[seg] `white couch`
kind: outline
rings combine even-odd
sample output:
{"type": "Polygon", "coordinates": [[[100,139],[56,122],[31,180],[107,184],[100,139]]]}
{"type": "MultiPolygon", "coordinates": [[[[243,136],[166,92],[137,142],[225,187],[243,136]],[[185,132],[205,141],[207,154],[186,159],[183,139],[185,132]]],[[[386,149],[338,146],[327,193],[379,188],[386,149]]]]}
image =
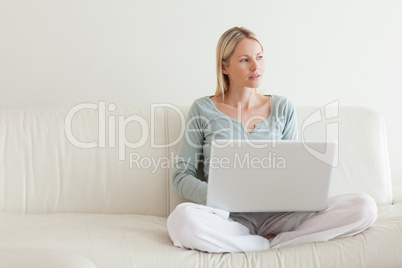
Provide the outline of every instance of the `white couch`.
{"type": "Polygon", "coordinates": [[[364,232],[353,237],[318,243],[312,243],[261,252],[226,254],[211,254],[174,247],[167,233],[166,218],[176,205],[184,201],[175,194],[170,183],[175,155],[178,150],[183,118],[179,111],[186,115],[189,107],[159,106],[140,108],[124,108],[99,102],[92,104],[83,104],[68,108],[25,108],[0,110],[0,267],[224,267],[402,267],[402,204],[400,200],[394,203],[387,150],[386,134],[382,118],[373,111],[358,107],[297,107],[301,138],[310,139],[339,138],[339,164],[334,171],[331,195],[355,192],[369,193],[378,203],[378,219],[373,226],[364,232]],[[160,161],[156,169],[153,160],[160,161]]]}

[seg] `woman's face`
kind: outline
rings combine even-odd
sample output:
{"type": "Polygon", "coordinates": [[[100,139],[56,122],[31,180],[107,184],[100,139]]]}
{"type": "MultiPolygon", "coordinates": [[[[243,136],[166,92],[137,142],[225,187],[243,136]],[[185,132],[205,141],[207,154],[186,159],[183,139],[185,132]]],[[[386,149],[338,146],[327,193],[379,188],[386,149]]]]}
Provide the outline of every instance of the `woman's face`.
{"type": "Polygon", "coordinates": [[[224,64],[223,69],[224,74],[228,75],[229,79],[229,89],[233,89],[256,88],[261,85],[262,80],[262,76],[264,72],[265,68],[265,59],[264,61],[261,45],[256,40],[249,38],[245,38],[236,45],[232,55],[229,60],[229,64],[224,64]]]}

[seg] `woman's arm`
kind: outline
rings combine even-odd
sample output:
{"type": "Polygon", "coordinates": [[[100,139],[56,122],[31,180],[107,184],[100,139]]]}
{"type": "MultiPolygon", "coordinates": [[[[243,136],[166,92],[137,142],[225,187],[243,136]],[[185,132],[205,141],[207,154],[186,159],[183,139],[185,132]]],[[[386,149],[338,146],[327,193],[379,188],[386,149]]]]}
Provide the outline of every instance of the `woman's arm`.
{"type": "Polygon", "coordinates": [[[204,133],[206,118],[202,117],[199,109],[196,103],[191,106],[186,123],[184,135],[182,139],[175,169],[172,180],[173,186],[177,194],[182,197],[200,204],[205,204],[206,202],[207,190],[208,186],[206,182],[200,180],[196,177],[198,169],[198,161],[203,153],[204,133]]]}
{"type": "Polygon", "coordinates": [[[285,140],[297,140],[298,138],[298,126],[297,119],[296,110],[293,104],[293,103],[288,100],[286,100],[285,104],[283,107],[283,114],[285,118],[285,125],[282,132],[282,139],[285,140]]]}

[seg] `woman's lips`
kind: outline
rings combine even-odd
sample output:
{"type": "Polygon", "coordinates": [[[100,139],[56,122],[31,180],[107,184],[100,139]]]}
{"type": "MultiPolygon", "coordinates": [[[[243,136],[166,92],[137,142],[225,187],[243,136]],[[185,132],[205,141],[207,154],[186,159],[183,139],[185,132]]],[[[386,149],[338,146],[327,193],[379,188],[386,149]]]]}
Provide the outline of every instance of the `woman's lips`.
{"type": "Polygon", "coordinates": [[[248,78],[250,79],[254,79],[252,80],[256,79],[259,79],[260,77],[260,75],[255,75],[250,77],[248,78]]]}

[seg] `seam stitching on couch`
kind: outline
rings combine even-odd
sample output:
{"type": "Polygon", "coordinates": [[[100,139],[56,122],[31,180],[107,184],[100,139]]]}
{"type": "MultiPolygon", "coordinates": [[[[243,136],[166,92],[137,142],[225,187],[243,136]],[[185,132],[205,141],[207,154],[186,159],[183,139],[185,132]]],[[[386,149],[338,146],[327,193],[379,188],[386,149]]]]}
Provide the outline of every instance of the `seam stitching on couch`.
{"type": "Polygon", "coordinates": [[[387,188],[388,196],[388,203],[389,203],[393,204],[394,202],[392,186],[392,178],[390,172],[389,154],[388,149],[387,135],[385,121],[383,117],[381,115],[381,120],[384,138],[383,139],[384,156],[386,165],[387,188]]]}
{"type": "MultiPolygon", "coordinates": [[[[170,212],[170,205],[171,207],[170,200],[170,180],[169,173],[170,169],[168,167],[165,172],[165,179],[167,195],[166,210],[166,216],[169,216],[170,212]]],[[[163,108],[163,112],[165,137],[165,145],[170,142],[169,130],[168,113],[168,112],[164,106],[163,108]]],[[[165,148],[165,154],[168,158],[170,155],[170,149],[167,145],[165,148]]]]}

